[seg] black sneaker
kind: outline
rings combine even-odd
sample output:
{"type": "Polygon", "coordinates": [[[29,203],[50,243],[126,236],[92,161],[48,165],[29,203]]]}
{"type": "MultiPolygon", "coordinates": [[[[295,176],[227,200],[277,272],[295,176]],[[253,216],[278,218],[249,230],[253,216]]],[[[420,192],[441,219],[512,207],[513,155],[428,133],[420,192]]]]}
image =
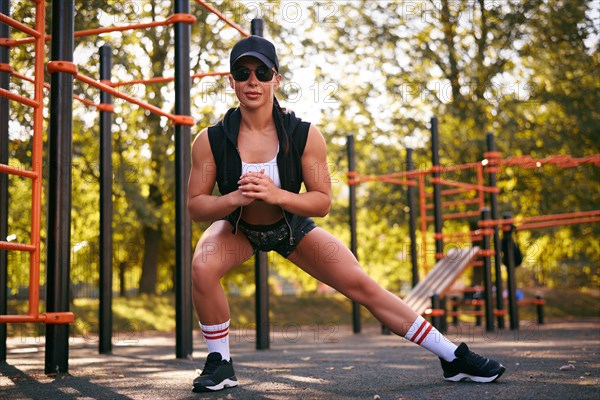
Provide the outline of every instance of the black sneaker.
{"type": "Polygon", "coordinates": [[[443,375],[445,380],[457,382],[461,381],[470,380],[475,382],[486,383],[493,382],[499,378],[505,371],[505,367],[501,364],[494,360],[483,357],[469,350],[465,343],[461,343],[455,351],[456,359],[451,362],[446,361],[440,358],[443,371],[443,375]]]}
{"type": "Polygon", "coordinates": [[[208,354],[203,371],[193,382],[193,392],[203,392],[218,391],[230,387],[234,387],[238,385],[237,379],[234,372],[233,366],[231,361],[222,360],[221,354],[217,352],[208,354]]]}

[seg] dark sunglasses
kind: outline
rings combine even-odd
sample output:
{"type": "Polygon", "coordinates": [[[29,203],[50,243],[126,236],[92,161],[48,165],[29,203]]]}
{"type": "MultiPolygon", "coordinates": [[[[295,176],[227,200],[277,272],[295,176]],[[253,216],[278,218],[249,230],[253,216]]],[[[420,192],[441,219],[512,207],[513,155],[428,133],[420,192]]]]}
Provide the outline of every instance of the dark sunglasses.
{"type": "Polygon", "coordinates": [[[276,71],[265,66],[260,66],[253,70],[246,67],[237,67],[230,73],[235,81],[242,82],[247,81],[250,77],[252,71],[254,71],[257,79],[262,82],[267,82],[271,81],[276,71]]]}

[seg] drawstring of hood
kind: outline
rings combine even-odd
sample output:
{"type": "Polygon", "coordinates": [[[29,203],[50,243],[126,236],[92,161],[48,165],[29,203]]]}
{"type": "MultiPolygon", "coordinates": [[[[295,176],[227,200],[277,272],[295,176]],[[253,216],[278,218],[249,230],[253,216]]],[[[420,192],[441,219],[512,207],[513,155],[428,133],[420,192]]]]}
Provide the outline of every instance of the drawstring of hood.
{"type": "MultiPolygon", "coordinates": [[[[307,139],[310,123],[303,121],[292,112],[284,112],[274,97],[273,116],[280,146],[280,150],[277,155],[277,163],[282,189],[295,193],[299,193],[302,185],[302,168],[301,159],[307,139]]],[[[222,195],[228,194],[238,189],[238,182],[242,168],[242,163],[238,145],[238,139],[241,122],[241,112],[239,108],[233,108],[228,110],[224,117],[219,123],[208,128],[208,134],[212,152],[216,165],[216,179],[219,190],[222,195]]],[[[290,240],[297,216],[284,210],[285,220],[290,230],[290,240]]],[[[236,222],[233,231],[234,235],[237,231],[238,225],[241,215],[241,206],[230,214],[231,220],[236,222]]]]}

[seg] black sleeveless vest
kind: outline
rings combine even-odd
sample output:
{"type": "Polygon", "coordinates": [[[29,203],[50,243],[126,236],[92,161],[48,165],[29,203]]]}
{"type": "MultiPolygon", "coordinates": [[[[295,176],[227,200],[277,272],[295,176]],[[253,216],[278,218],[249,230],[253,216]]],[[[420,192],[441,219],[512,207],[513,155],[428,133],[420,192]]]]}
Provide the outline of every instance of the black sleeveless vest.
{"type": "MultiPolygon", "coordinates": [[[[241,175],[242,164],[237,142],[242,114],[238,108],[231,108],[220,122],[208,128],[208,135],[212,153],[216,164],[216,180],[219,190],[222,195],[238,190],[238,181],[241,175]]],[[[287,112],[283,117],[284,133],[276,124],[278,137],[280,145],[280,149],[277,155],[277,163],[282,189],[299,194],[303,181],[301,159],[307,140],[310,123],[303,121],[292,112],[287,112]],[[288,152],[284,151],[280,143],[289,143],[288,152]],[[287,134],[287,140],[282,136],[287,134]]],[[[284,210],[284,217],[292,233],[291,227],[295,225],[297,216],[284,210]]],[[[237,233],[237,224],[241,216],[241,206],[229,215],[236,223],[232,232],[237,233]]]]}

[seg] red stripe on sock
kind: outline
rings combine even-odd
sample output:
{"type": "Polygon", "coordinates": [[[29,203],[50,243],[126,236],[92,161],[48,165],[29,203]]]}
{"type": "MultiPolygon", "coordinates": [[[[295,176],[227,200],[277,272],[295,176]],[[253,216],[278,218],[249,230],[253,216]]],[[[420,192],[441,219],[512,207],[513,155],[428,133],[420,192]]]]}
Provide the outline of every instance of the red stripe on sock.
{"type": "Polygon", "coordinates": [[[421,336],[421,338],[416,342],[414,342],[418,345],[420,345],[422,341],[426,338],[430,331],[432,330],[433,326],[429,324],[428,328],[425,331],[421,336]]]}
{"type": "Polygon", "coordinates": [[[221,330],[209,331],[202,329],[203,334],[205,335],[209,334],[209,335],[213,334],[217,334],[225,332],[229,330],[229,327],[225,327],[225,328],[221,330]]]}
{"type": "Polygon", "coordinates": [[[206,340],[216,340],[221,339],[228,336],[229,332],[227,330],[227,332],[221,335],[217,336],[213,336],[207,337],[205,334],[204,336],[206,340]]]}
{"type": "Polygon", "coordinates": [[[414,342],[418,338],[419,334],[428,323],[424,320],[421,324],[418,329],[415,333],[410,340],[414,342]]]}

